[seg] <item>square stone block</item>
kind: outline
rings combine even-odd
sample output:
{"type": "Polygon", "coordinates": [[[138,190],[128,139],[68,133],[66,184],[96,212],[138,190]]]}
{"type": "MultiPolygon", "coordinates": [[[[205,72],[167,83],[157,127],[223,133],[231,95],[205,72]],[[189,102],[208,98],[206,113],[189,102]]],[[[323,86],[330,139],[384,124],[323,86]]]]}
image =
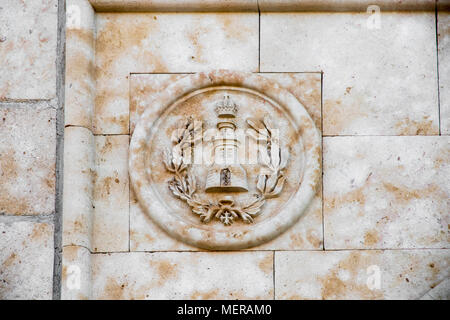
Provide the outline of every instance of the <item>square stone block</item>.
{"type": "Polygon", "coordinates": [[[431,12],[381,12],[379,22],[373,23],[374,18],[365,13],[261,13],[261,72],[323,71],[323,135],[437,135],[439,130],[437,87],[435,13],[431,12]]]}
{"type": "Polygon", "coordinates": [[[2,64],[2,71],[0,75],[0,100],[13,99],[17,100],[28,99],[53,99],[56,95],[56,53],[57,31],[57,0],[39,0],[29,1],[3,0],[0,5],[0,23],[1,27],[0,34],[0,60],[2,64]]]}
{"type": "Polygon", "coordinates": [[[55,166],[56,132],[55,126],[56,110],[49,102],[39,102],[37,103],[19,103],[0,105],[0,213],[11,215],[26,215],[53,214],[55,205],[55,166]]]}
{"type": "Polygon", "coordinates": [[[53,225],[48,223],[41,223],[25,221],[11,222],[3,217],[0,221],[0,300],[25,299],[25,300],[48,299],[52,299],[52,294],[53,262],[54,258],[53,239],[53,225]]]}
{"type": "Polygon", "coordinates": [[[128,159],[129,135],[118,135],[116,136],[95,136],[95,143],[96,153],[95,164],[96,172],[95,176],[94,193],[93,245],[92,245],[93,251],[100,252],[129,251],[129,190],[128,159]]]}
{"type": "MultiPolygon", "coordinates": [[[[316,196],[307,210],[297,224],[280,236],[264,245],[252,248],[249,250],[296,250],[319,249],[323,248],[322,217],[322,196],[321,187],[319,186],[316,196]]],[[[164,251],[171,250],[196,251],[200,249],[185,244],[172,238],[159,228],[143,210],[131,191],[130,206],[130,251],[164,251]]],[[[318,129],[321,129],[321,73],[261,73],[260,75],[277,82],[294,95],[304,106],[313,119],[318,129]]],[[[130,129],[132,134],[137,121],[148,103],[157,93],[165,89],[169,84],[182,78],[188,74],[132,74],[130,80],[130,129]]]]}
{"type": "Polygon", "coordinates": [[[92,256],[93,271],[93,299],[100,299],[231,299],[273,299],[273,252],[249,252],[239,253],[235,252],[219,253],[194,252],[138,253],[96,254],[92,256]]]}
{"type": "Polygon", "coordinates": [[[249,71],[257,71],[258,65],[258,13],[119,13],[98,13],[96,17],[96,78],[97,88],[94,112],[94,134],[129,134],[129,90],[128,81],[130,73],[139,72],[167,73],[172,72],[195,72],[213,69],[235,69],[249,71]]]}
{"type": "Polygon", "coordinates": [[[418,299],[450,276],[450,249],[436,249],[434,250],[394,250],[390,251],[368,250],[340,251],[275,252],[275,285],[276,299],[418,299]]]}
{"type": "Polygon", "coordinates": [[[449,239],[450,186],[448,177],[450,176],[450,136],[427,137],[324,137],[324,228],[326,249],[399,248],[449,248],[449,239]]]}

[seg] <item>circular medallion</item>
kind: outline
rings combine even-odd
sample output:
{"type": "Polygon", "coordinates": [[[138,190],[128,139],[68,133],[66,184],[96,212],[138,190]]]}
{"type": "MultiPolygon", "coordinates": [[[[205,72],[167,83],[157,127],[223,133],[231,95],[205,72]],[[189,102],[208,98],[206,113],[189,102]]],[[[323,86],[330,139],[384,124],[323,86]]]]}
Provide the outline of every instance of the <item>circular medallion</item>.
{"type": "Polygon", "coordinates": [[[176,239],[204,249],[233,250],[255,246],[271,240],[285,231],[298,220],[308,206],[313,197],[320,178],[320,136],[311,118],[303,106],[293,95],[276,83],[256,74],[221,70],[208,73],[200,73],[187,76],[173,83],[155,97],[150,97],[133,133],[130,145],[129,171],[132,185],[141,206],[154,222],[176,239]]]}

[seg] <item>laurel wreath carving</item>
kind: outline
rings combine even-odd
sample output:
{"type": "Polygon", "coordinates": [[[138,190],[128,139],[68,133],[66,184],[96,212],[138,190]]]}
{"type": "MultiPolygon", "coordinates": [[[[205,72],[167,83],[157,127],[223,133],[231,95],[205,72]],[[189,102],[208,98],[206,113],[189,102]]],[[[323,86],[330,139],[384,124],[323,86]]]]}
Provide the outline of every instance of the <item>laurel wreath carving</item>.
{"type": "Polygon", "coordinates": [[[195,128],[193,120],[190,116],[172,138],[173,146],[172,151],[166,150],[163,160],[166,169],[174,175],[168,182],[168,186],[174,196],[186,202],[203,223],[207,223],[215,219],[219,220],[225,225],[230,226],[237,218],[246,223],[253,223],[254,219],[261,213],[261,208],[266,200],[278,196],[281,192],[285,182],[285,177],[283,171],[287,165],[289,154],[286,149],[280,148],[279,137],[274,135],[274,128],[268,116],[258,125],[252,120],[246,120],[250,128],[249,133],[251,137],[262,143],[257,143],[260,147],[259,151],[260,161],[265,167],[259,175],[256,187],[259,193],[254,195],[255,199],[241,206],[236,205],[234,201],[226,197],[216,203],[201,198],[196,193],[197,189],[195,176],[190,173],[190,165],[186,163],[185,159],[192,154],[194,143],[201,139],[200,128],[195,128]]]}

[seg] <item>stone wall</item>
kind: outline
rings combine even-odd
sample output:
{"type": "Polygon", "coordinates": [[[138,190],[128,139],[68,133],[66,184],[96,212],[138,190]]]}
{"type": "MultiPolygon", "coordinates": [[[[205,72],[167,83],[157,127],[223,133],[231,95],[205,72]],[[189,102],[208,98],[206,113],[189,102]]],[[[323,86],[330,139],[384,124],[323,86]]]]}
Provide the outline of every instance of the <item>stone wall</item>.
{"type": "Polygon", "coordinates": [[[5,0],[0,2],[0,59],[1,63],[0,84],[0,224],[0,299],[51,299],[58,296],[58,280],[60,248],[59,231],[60,202],[59,177],[62,150],[60,149],[62,137],[60,127],[62,122],[63,98],[62,84],[63,74],[63,56],[64,1],[50,0],[28,1],[5,0]]]}
{"type": "MultiPolygon", "coordinates": [[[[449,8],[434,1],[378,1],[381,9],[381,26],[368,27],[367,5],[377,1],[224,1],[218,10],[216,1],[209,0],[199,5],[197,1],[136,1],[92,0],[72,0],[82,11],[82,33],[68,26],[68,36],[87,46],[73,46],[73,42],[67,42],[69,67],[65,75],[65,52],[66,6],[64,0],[0,0],[0,299],[57,299],[61,297],[62,253],[63,131],[66,123],[66,146],[86,139],[94,149],[68,149],[65,156],[70,158],[65,172],[77,173],[73,159],[86,155],[93,170],[85,176],[90,185],[95,209],[92,229],[82,230],[66,215],[65,261],[85,261],[81,294],[66,294],[66,298],[211,298],[322,299],[362,298],[449,299],[449,233],[450,117],[449,60],[450,55],[449,8]],[[323,135],[323,184],[309,212],[290,233],[254,250],[226,253],[198,251],[170,238],[145,218],[128,188],[127,155],[129,136],[133,129],[133,113],[139,106],[139,93],[129,100],[130,91],[155,90],[184,74],[218,68],[230,68],[264,74],[282,83],[305,104],[323,135]],[[112,194],[102,195],[102,183],[116,174],[114,168],[119,168],[120,182],[112,185],[112,194]],[[370,289],[366,284],[367,276],[379,271],[382,277],[382,288],[370,289]],[[234,267],[238,262],[246,272],[236,273],[234,267]],[[72,96],[74,89],[82,94],[72,96]],[[178,10],[195,12],[171,13],[178,10]]],[[[78,179],[65,182],[73,197],[79,196],[78,179]]],[[[68,207],[82,217],[87,211],[68,207]]]]}

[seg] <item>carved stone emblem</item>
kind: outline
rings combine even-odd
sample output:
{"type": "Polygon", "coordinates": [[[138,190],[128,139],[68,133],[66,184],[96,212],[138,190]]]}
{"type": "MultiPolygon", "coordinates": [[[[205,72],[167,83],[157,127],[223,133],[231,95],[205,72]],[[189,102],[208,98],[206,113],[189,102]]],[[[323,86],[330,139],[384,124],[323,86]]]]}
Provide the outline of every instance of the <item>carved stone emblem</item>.
{"type": "Polygon", "coordinates": [[[187,76],[171,85],[157,97],[150,97],[133,134],[130,146],[130,176],[135,193],[142,207],[158,225],[175,238],[196,246],[209,249],[239,249],[257,245],[276,237],[298,220],[314,195],[320,175],[320,136],[307,112],[296,98],[277,84],[258,75],[226,71],[215,71],[187,76]]]}
{"type": "MultiPolygon", "coordinates": [[[[267,115],[259,126],[249,119],[246,121],[253,131],[252,137],[258,141],[264,141],[265,147],[261,152],[261,161],[266,170],[259,174],[256,187],[258,192],[253,200],[238,206],[231,195],[226,195],[219,199],[216,203],[209,199],[202,199],[196,194],[197,186],[195,177],[190,170],[190,166],[186,162],[186,155],[191,155],[195,142],[200,140],[199,132],[195,128],[193,118],[187,119],[180,131],[179,135],[175,136],[173,151],[166,152],[164,162],[167,170],[173,174],[173,178],[169,180],[168,185],[174,196],[183,200],[192,208],[192,212],[198,215],[203,223],[207,223],[214,219],[218,219],[225,225],[230,225],[238,218],[247,223],[252,223],[261,211],[261,207],[268,198],[275,197],[281,192],[285,181],[283,170],[286,166],[289,154],[280,148],[280,143],[272,134],[278,130],[272,124],[267,115]]],[[[238,110],[236,105],[227,94],[216,108],[218,119],[217,127],[219,132],[213,139],[214,147],[213,162],[208,171],[205,191],[225,193],[234,192],[248,192],[246,170],[238,162],[238,148],[239,142],[235,133],[236,126],[233,120],[238,110]]]]}

